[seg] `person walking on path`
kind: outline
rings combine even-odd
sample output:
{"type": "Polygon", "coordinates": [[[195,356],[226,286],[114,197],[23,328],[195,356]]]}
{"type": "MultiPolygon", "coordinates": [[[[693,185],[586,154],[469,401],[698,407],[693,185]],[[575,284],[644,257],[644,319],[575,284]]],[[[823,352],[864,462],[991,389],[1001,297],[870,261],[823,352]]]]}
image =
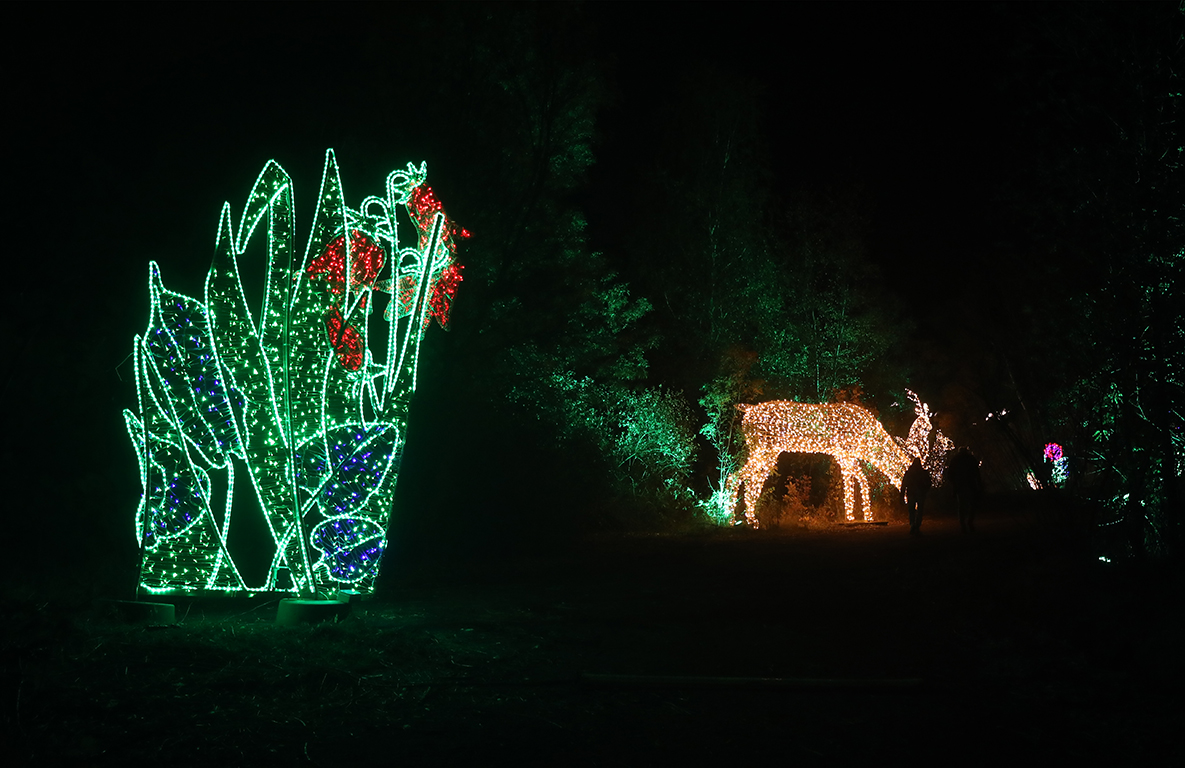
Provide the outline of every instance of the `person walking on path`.
{"type": "Polygon", "coordinates": [[[948,465],[944,474],[944,482],[951,483],[957,502],[960,525],[963,533],[974,533],[974,518],[982,496],[982,483],[978,458],[966,448],[960,448],[948,465]]]}
{"type": "Polygon", "coordinates": [[[902,488],[909,513],[910,527],[910,534],[919,533],[923,514],[925,497],[931,488],[932,483],[929,474],[924,468],[918,458],[914,459],[906,472],[902,484],[902,488]]]}

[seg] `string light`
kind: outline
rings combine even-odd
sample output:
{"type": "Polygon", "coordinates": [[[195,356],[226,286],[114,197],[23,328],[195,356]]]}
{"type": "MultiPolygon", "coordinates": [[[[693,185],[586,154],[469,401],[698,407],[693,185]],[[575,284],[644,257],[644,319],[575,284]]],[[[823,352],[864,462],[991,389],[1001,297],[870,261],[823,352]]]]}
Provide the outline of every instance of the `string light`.
{"type": "Polygon", "coordinates": [[[224,203],[203,302],[165,289],[156,263],[149,265],[150,314],[147,330],[132,343],[139,414],[124,410],[125,423],[137,455],[142,489],[134,529],[142,551],[141,588],[152,593],[174,590],[274,590],[280,570],[290,571],[294,590],[309,593],[347,584],[364,592],[372,586],[386,545],[385,531],[406,432],[408,402],[415,388],[420,342],[432,316],[445,328],[462,271],[456,260],[456,240],[470,235],[451,221],[425,182],[425,163],[389,173],[384,197],[368,196],[356,210],[346,206],[333,150],[326,157],[317,206],[303,260],[295,255],[295,222],[291,179],[275,161],[269,161],[253,185],[236,234],[229,205],[224,203]],[[245,465],[275,548],[264,584],[246,584],[228,548],[236,464],[245,465]],[[377,357],[368,343],[373,291],[399,289],[386,308],[388,346],[377,357]],[[267,270],[263,301],[257,316],[248,307],[239,273],[240,261],[267,270]],[[396,214],[401,206],[416,226],[416,247],[400,247],[396,214]],[[226,472],[225,509],[214,512],[212,473],[226,472]]]}
{"type": "Polygon", "coordinates": [[[836,461],[843,477],[846,521],[854,521],[855,484],[860,485],[864,521],[871,520],[868,467],[874,467],[885,475],[895,487],[899,488],[912,457],[890,437],[877,419],[866,409],[851,403],[812,404],[789,401],[771,401],[755,405],[736,405],[743,413],[741,428],[747,451],[747,460],[740,470],[731,476],[726,484],[730,509],[735,505],[740,486],[744,484],[745,516],[749,526],[757,528],[756,505],[765,481],[774,472],[780,453],[820,453],[832,456],[836,461]]]}
{"type": "MultiPolygon", "coordinates": [[[[419,246],[425,248],[431,233],[431,227],[437,214],[444,215],[441,239],[442,247],[446,248],[451,256],[455,256],[456,246],[455,238],[468,239],[471,235],[467,230],[458,226],[447,217],[440,202],[429,187],[421,185],[407,193],[407,209],[419,232],[419,246]]],[[[463,266],[450,259],[447,263],[442,263],[435,278],[434,289],[429,302],[429,311],[424,327],[434,317],[443,329],[448,329],[452,303],[457,287],[463,279],[461,273],[463,266]]],[[[394,294],[385,314],[385,319],[390,320],[393,307],[398,307],[398,317],[406,317],[412,310],[416,293],[416,279],[409,275],[398,281],[391,280],[379,281],[374,289],[394,294]]]]}
{"type": "Polygon", "coordinates": [[[956,447],[952,440],[946,437],[940,430],[936,430],[934,442],[925,459],[923,465],[931,475],[933,487],[939,487],[942,482],[949,459],[956,452],[956,447]]]}
{"type": "Polygon", "coordinates": [[[1063,487],[1068,479],[1068,459],[1064,454],[1063,447],[1056,443],[1047,443],[1044,449],[1044,459],[1052,464],[1051,479],[1056,486],[1063,487]]]}
{"type": "Polygon", "coordinates": [[[930,474],[933,487],[939,487],[942,483],[948,457],[955,451],[955,444],[940,431],[933,428],[932,419],[936,414],[912,391],[907,389],[906,394],[914,403],[916,417],[906,438],[894,438],[909,455],[920,460],[924,469],[930,474]],[[934,434],[933,445],[929,437],[934,434]]]}

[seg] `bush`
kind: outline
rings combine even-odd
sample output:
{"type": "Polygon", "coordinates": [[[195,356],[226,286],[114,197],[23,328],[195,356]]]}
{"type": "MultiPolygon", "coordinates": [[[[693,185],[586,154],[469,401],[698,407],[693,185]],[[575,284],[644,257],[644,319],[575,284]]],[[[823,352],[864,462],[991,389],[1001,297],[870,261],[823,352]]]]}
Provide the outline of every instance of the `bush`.
{"type": "Polygon", "coordinates": [[[627,487],[635,495],[676,502],[689,501],[691,496],[687,481],[696,450],[695,438],[696,430],[689,406],[681,394],[660,388],[621,392],[613,409],[616,434],[609,449],[617,468],[615,480],[619,487],[627,487]]]}

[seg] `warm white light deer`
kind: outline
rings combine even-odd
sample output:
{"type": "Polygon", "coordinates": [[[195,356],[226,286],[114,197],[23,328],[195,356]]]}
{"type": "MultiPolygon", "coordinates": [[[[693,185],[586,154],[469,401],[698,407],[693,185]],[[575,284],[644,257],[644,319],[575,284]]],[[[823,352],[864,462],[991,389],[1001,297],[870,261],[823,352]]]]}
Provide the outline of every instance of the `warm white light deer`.
{"type": "Polygon", "coordinates": [[[900,488],[903,476],[913,457],[900,446],[869,411],[852,403],[811,404],[788,401],[773,401],[754,405],[736,405],[743,413],[741,428],[746,444],[747,459],[743,467],[727,479],[726,487],[729,509],[734,508],[741,483],[745,487],[746,521],[757,528],[756,505],[766,479],[774,470],[780,453],[820,453],[833,456],[843,476],[846,519],[854,522],[854,484],[859,480],[863,505],[863,520],[870,520],[869,480],[865,462],[884,473],[895,487],[900,488]]]}
{"type": "Polygon", "coordinates": [[[907,438],[893,437],[899,446],[912,456],[918,458],[931,477],[934,488],[941,485],[947,458],[955,449],[953,442],[942,434],[941,430],[934,429],[931,419],[936,415],[915,393],[907,389],[906,393],[914,404],[917,417],[911,427],[907,438]],[[934,438],[931,444],[931,432],[934,438]]]}

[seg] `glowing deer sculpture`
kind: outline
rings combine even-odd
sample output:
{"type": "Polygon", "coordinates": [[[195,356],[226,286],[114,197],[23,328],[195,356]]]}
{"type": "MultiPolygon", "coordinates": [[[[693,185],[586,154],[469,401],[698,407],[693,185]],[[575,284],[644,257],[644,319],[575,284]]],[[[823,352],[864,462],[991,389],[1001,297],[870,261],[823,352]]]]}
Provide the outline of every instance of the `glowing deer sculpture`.
{"type": "Polygon", "coordinates": [[[936,415],[915,393],[907,389],[906,392],[915,407],[916,418],[909,431],[907,438],[893,438],[910,456],[918,458],[931,477],[933,488],[941,485],[947,458],[955,449],[954,443],[939,430],[933,428],[932,418],[936,415]],[[931,433],[934,439],[931,444],[931,433]]]}
{"type": "Polygon", "coordinates": [[[774,470],[779,455],[784,452],[828,454],[835,459],[843,476],[846,519],[854,522],[855,482],[860,481],[864,521],[870,520],[869,480],[865,462],[884,473],[895,487],[900,488],[903,476],[913,458],[885,430],[878,420],[866,409],[851,403],[812,404],[789,401],[772,401],[754,405],[736,405],[743,413],[741,428],[746,444],[747,460],[741,469],[729,477],[726,487],[730,508],[734,507],[740,484],[745,484],[746,522],[757,528],[756,505],[765,481],[774,470]]]}

